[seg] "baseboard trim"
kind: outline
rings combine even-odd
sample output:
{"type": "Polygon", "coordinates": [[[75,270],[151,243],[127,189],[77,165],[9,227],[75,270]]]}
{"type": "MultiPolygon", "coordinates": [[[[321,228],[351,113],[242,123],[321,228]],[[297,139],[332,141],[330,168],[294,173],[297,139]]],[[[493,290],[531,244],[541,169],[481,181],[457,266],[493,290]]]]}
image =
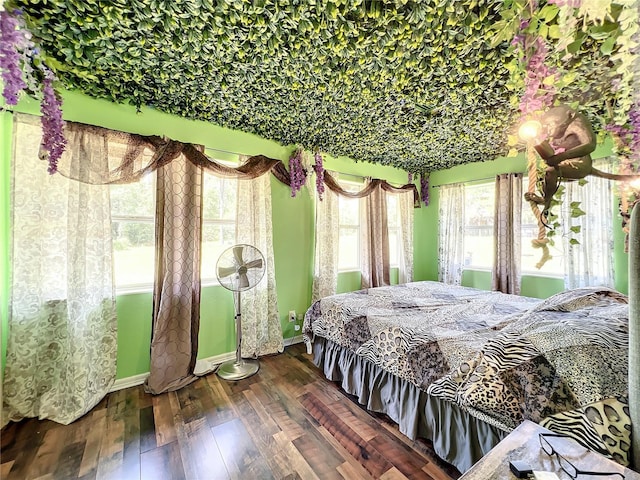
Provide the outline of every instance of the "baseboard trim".
{"type": "MultiPolygon", "coordinates": [[[[197,360],[194,373],[199,376],[209,373],[215,370],[219,364],[235,359],[236,352],[228,352],[221,354],[197,360]]],[[[143,384],[149,375],[149,371],[144,373],[115,380],[109,392],[109,393],[136,386],[143,384]]],[[[301,335],[285,339],[283,343],[285,347],[304,342],[301,335]]]]}

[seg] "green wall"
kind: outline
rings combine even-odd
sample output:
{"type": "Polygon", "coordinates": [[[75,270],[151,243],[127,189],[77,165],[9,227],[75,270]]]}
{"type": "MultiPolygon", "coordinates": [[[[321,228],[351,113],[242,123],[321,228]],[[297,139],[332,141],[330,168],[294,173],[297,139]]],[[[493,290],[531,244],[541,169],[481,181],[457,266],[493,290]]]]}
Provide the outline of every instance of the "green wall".
{"type": "MultiPolygon", "coordinates": [[[[490,182],[498,173],[513,173],[526,172],[526,160],[523,153],[514,158],[500,158],[493,161],[463,165],[440,171],[431,174],[431,199],[430,206],[418,214],[425,219],[420,224],[416,223],[416,235],[424,239],[422,255],[425,259],[425,264],[421,266],[421,277],[437,280],[437,251],[438,193],[438,186],[451,183],[484,180],[490,182]]],[[[544,266],[538,275],[522,275],[521,295],[539,298],[546,298],[565,289],[563,279],[551,276],[545,276],[544,266]]],[[[627,256],[624,252],[624,235],[621,228],[614,228],[614,254],[615,288],[624,293],[628,293],[628,263],[627,256]]],[[[491,272],[465,269],[462,280],[462,285],[491,290],[491,272]]],[[[606,141],[592,154],[593,158],[601,158],[610,155],[612,151],[611,141],[606,141]]],[[[621,220],[617,210],[617,200],[611,203],[614,210],[614,226],[621,220]]],[[[588,205],[585,209],[588,214],[588,205]]]]}
{"type": "MultiPolygon", "coordinates": [[[[63,92],[63,111],[65,120],[80,122],[133,133],[165,135],[176,140],[204,145],[208,148],[251,155],[260,154],[286,161],[295,147],[280,145],[253,135],[227,129],[203,122],[198,122],[164,114],[153,109],[144,108],[139,113],[132,107],[90,98],[74,92],[63,92]]],[[[314,221],[313,203],[306,189],[292,199],[289,188],[271,177],[272,197],[274,257],[279,309],[284,337],[290,338],[299,334],[287,317],[289,309],[304,313],[311,303],[311,287],[313,267],[314,221]]],[[[148,372],[152,299],[151,293],[121,295],[117,296],[118,330],[118,352],[117,379],[148,372]]],[[[220,287],[204,287],[202,291],[201,312],[201,325],[199,337],[199,359],[235,351],[235,339],[232,293],[220,287]]],[[[1,259],[7,262],[0,271],[1,293],[0,306],[4,343],[6,336],[8,303],[8,243],[10,228],[8,218],[9,180],[11,132],[11,113],[3,112],[1,117],[2,149],[2,179],[0,205],[3,213],[0,225],[1,259]]],[[[386,179],[399,185],[406,182],[406,173],[393,168],[365,163],[357,163],[345,157],[336,158],[324,157],[325,168],[345,173],[386,179]]],[[[349,273],[339,275],[343,292],[359,288],[359,275],[349,273]]],[[[38,115],[39,105],[35,100],[24,98],[14,110],[38,115]]],[[[2,344],[2,359],[5,359],[5,343],[2,344]]]]}
{"type": "MultiPolygon", "coordinates": [[[[147,107],[136,113],[135,108],[94,99],[72,92],[63,92],[65,119],[133,133],[165,135],[176,140],[204,145],[209,148],[252,155],[257,154],[287,160],[294,146],[283,146],[253,135],[164,114],[147,107]]],[[[313,266],[314,224],[313,204],[306,189],[295,198],[291,198],[289,189],[272,177],[272,195],[274,256],[280,316],[285,339],[297,335],[287,318],[288,310],[304,312],[310,304],[313,266]]],[[[117,299],[118,323],[118,379],[147,372],[149,368],[149,350],[151,331],[151,293],[119,295],[117,299]]],[[[203,358],[234,351],[233,306],[231,293],[220,287],[204,287],[202,292],[199,358],[203,358]]],[[[2,320],[2,361],[5,357],[8,304],[9,254],[9,189],[11,146],[11,114],[3,111],[0,115],[1,160],[0,173],[0,313],[2,320]]],[[[437,280],[438,231],[438,188],[431,188],[431,205],[415,210],[414,235],[414,280],[437,280]]],[[[431,174],[431,187],[448,183],[493,178],[497,173],[524,172],[526,165],[524,156],[459,166],[431,174]]],[[[336,158],[326,157],[325,167],[340,172],[386,179],[399,185],[406,182],[406,172],[384,166],[357,162],[344,157],[336,158]]],[[[522,277],[522,295],[544,298],[564,289],[562,279],[545,277],[541,275],[522,277]]],[[[623,237],[621,229],[614,229],[616,281],[616,288],[626,293],[628,286],[626,255],[622,253],[623,237]]],[[[470,270],[464,272],[463,284],[485,289],[490,289],[490,273],[470,270]]],[[[344,292],[360,288],[359,272],[348,272],[339,275],[338,292],[344,292]]],[[[38,103],[26,98],[16,107],[16,111],[38,114],[38,103]]],[[[595,157],[607,155],[611,149],[609,144],[597,150],[595,157]]],[[[393,271],[392,281],[397,283],[397,271],[393,271]]]]}

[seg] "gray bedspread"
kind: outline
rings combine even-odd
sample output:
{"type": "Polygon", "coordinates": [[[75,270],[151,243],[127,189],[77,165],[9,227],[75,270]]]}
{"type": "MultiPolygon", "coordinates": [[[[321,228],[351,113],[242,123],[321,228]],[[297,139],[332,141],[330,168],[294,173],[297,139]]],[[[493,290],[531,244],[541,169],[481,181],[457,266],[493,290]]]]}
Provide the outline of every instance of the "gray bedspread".
{"type": "Polygon", "coordinates": [[[431,282],[416,282],[403,285],[376,288],[326,297],[313,304],[305,316],[303,335],[308,346],[317,334],[413,384],[431,395],[455,403],[479,419],[508,431],[525,419],[529,419],[555,431],[569,434],[585,445],[626,465],[628,461],[630,426],[627,403],[628,339],[628,304],[625,296],[607,288],[586,288],[569,291],[541,300],[431,282]]]}

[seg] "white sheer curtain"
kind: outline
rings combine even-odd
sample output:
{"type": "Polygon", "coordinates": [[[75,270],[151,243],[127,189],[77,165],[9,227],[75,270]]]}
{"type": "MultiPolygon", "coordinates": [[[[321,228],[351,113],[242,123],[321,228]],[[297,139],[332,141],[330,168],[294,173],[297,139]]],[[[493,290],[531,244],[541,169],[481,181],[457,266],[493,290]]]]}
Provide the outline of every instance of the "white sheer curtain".
{"type": "Polygon", "coordinates": [[[284,348],[282,330],[278,311],[273,249],[271,193],[270,174],[264,174],[252,180],[238,180],[237,210],[236,217],[236,242],[253,245],[260,250],[266,259],[266,271],[264,277],[255,288],[242,292],[241,300],[242,316],[242,356],[246,358],[282,352],[284,348]]]}
{"type": "Polygon", "coordinates": [[[405,193],[394,194],[398,196],[400,213],[400,232],[401,252],[399,263],[399,283],[407,283],[413,281],[413,235],[414,213],[414,196],[413,192],[409,191],[405,193]]]}
{"type": "MultiPolygon", "coordinates": [[[[566,190],[563,202],[563,216],[566,220],[564,226],[566,234],[573,228],[580,227],[579,234],[563,235],[563,247],[566,255],[565,268],[565,288],[574,288],[603,285],[614,287],[613,254],[613,209],[612,205],[613,191],[613,181],[589,175],[587,184],[581,186],[576,182],[565,182],[566,190]],[[587,214],[576,218],[571,218],[569,210],[573,202],[580,202],[579,207],[587,214]],[[569,241],[573,237],[580,242],[574,245],[569,241]]],[[[594,168],[608,172],[612,170],[612,158],[594,160],[594,168]]]]}
{"type": "Polygon", "coordinates": [[[315,213],[315,238],[314,273],[312,291],[312,301],[335,294],[337,290],[338,272],[339,230],[339,220],[338,195],[331,190],[327,188],[323,195],[323,200],[319,201],[316,192],[315,213]]]}
{"type": "MultiPolygon", "coordinates": [[[[2,423],[27,417],[47,418],[60,423],[68,424],[86,413],[106,395],[114,381],[116,372],[117,328],[112,266],[111,224],[109,187],[105,185],[91,185],[68,179],[59,174],[49,176],[45,163],[37,158],[42,133],[38,117],[15,115],[13,138],[12,213],[12,272],[8,343],[4,378],[2,423]]],[[[75,131],[67,133],[68,146],[65,155],[72,169],[85,169],[107,159],[99,145],[75,131]]]]}
{"type": "Polygon", "coordinates": [[[461,284],[464,259],[464,207],[465,203],[464,184],[459,183],[440,186],[439,196],[438,269],[438,280],[444,283],[457,285],[461,284]]]}

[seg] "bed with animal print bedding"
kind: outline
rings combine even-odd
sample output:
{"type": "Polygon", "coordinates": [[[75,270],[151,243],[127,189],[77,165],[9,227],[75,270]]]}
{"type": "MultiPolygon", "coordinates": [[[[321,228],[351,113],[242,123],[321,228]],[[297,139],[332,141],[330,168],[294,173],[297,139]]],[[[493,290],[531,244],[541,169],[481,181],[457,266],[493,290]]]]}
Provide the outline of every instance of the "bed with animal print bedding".
{"type": "Polygon", "coordinates": [[[629,464],[630,426],[628,411],[628,304],[626,296],[604,287],[570,290],[542,300],[432,282],[415,282],[402,285],[375,288],[323,298],[312,305],[305,315],[303,337],[309,350],[313,348],[316,362],[332,380],[342,381],[342,386],[370,409],[386,413],[400,424],[401,431],[410,437],[424,436],[438,442],[438,454],[464,472],[505,435],[527,418],[551,430],[571,436],[584,445],[625,465],[629,464]],[[396,418],[413,409],[420,427],[407,427],[396,418]],[[449,451],[484,439],[485,444],[462,455],[449,451]],[[442,417],[448,415],[457,417],[438,427],[429,416],[442,417]],[[460,437],[454,443],[441,437],[454,432],[460,437]],[[403,397],[397,405],[385,389],[403,397]],[[457,416],[469,417],[476,423],[460,422],[457,416]],[[461,434],[460,429],[473,430],[461,434]],[[419,403],[412,407],[408,401],[419,403]]]}

